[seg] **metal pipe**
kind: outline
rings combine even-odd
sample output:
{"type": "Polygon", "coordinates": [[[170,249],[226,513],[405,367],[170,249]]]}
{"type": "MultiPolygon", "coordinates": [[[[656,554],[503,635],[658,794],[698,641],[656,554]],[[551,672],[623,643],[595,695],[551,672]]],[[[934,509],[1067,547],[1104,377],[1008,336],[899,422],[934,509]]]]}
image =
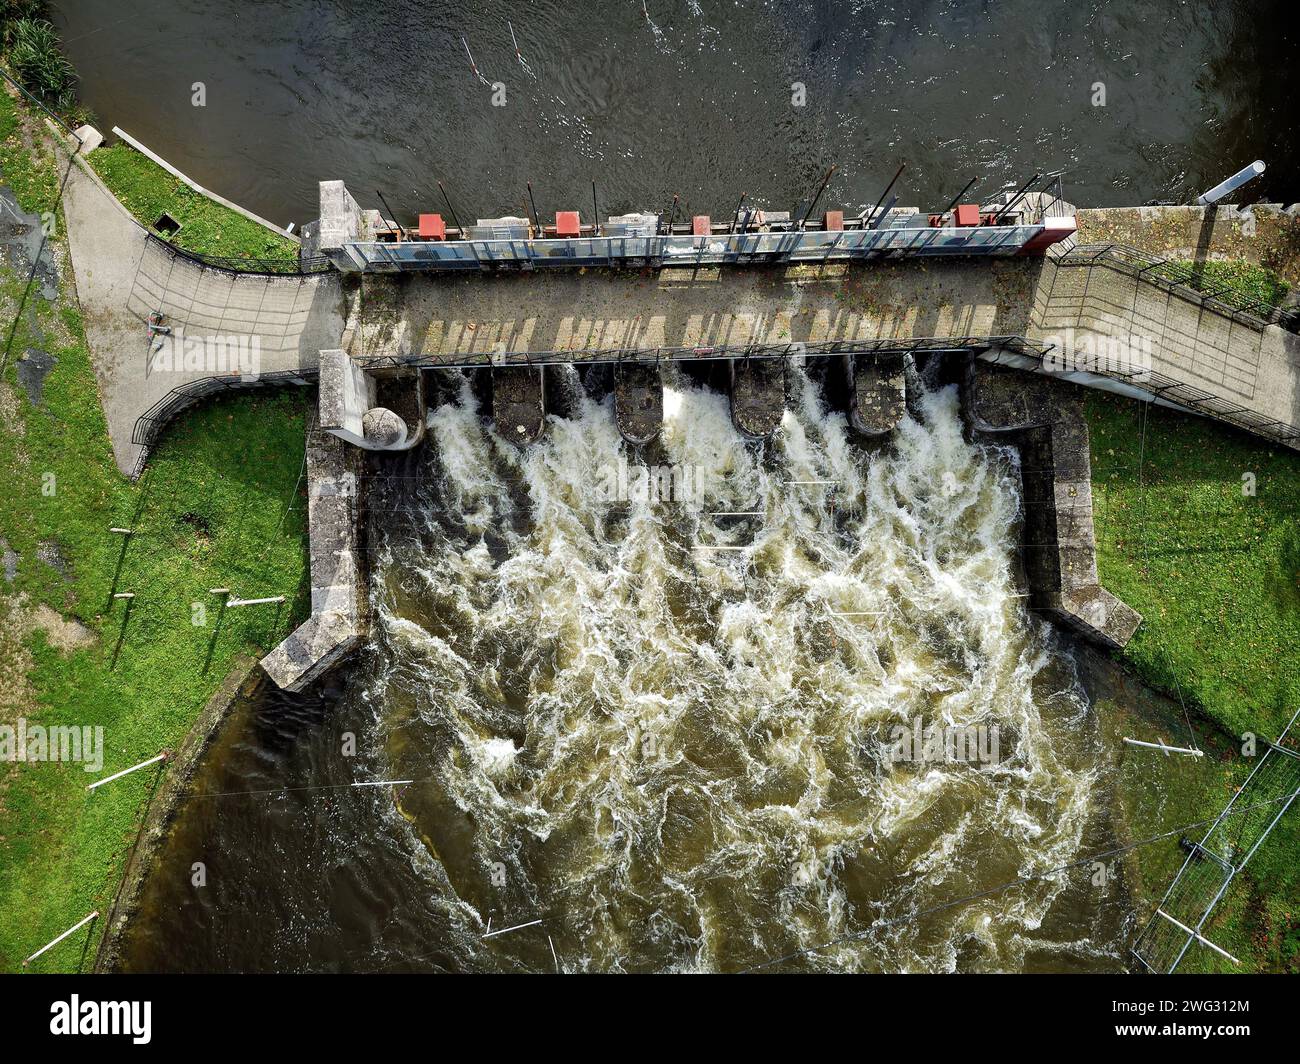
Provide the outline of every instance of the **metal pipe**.
{"type": "Polygon", "coordinates": [[[952,210],[975,184],[978,178],[972,178],[967,184],[953,199],[948,205],[940,214],[946,214],[952,210]]]}
{"type": "Polygon", "coordinates": [[[995,213],[992,224],[997,225],[1002,217],[1011,210],[1028,191],[1031,186],[1043,176],[1041,172],[1037,172],[1019,190],[1016,194],[1005,206],[995,213]]]}
{"type": "Polygon", "coordinates": [[[596,183],[593,179],[592,184],[593,212],[593,235],[599,236],[600,230],[596,183]]]}
{"type": "Polygon", "coordinates": [[[157,762],[166,760],[167,756],[165,751],[158,755],[89,785],[86,790],[91,790],[135,772],[157,762]]]}
{"type": "Polygon", "coordinates": [[[458,234],[461,239],[465,239],[465,233],[458,220],[442,182],[438,180],[437,185],[443,197],[458,234]]]}
{"type": "Polygon", "coordinates": [[[742,191],[733,217],[733,221],[730,232],[734,236],[739,221],[740,211],[745,201],[747,193],[742,191]]]}
{"type": "Polygon", "coordinates": [[[87,916],[28,957],[21,963],[24,967],[30,962],[44,953],[99,916],[98,910],[92,912],[87,916]]]}
{"type": "Polygon", "coordinates": [[[1232,176],[1196,198],[1193,205],[1202,206],[1213,204],[1250,181],[1261,175],[1265,169],[1265,163],[1261,160],[1255,160],[1232,176]]]}
{"type": "Polygon", "coordinates": [[[1137,740],[1126,737],[1122,741],[1132,745],[1156,749],[1166,752],[1166,754],[1174,752],[1192,755],[1198,757],[1204,756],[1203,752],[1198,749],[1183,748],[1170,746],[1162,743],[1154,743],[1137,740]]]}
{"type": "Polygon", "coordinates": [[[527,189],[529,200],[531,207],[536,231],[539,238],[543,235],[539,215],[536,208],[531,181],[527,181],[527,189]]]}
{"type": "Polygon", "coordinates": [[[402,228],[390,206],[379,190],[376,190],[376,194],[387,212],[398,234],[398,242],[401,241],[403,234],[402,228]]]}
{"type": "MultiPolygon", "coordinates": [[[[894,176],[884,190],[878,200],[875,208],[866,216],[869,224],[873,221],[875,214],[880,208],[896,182],[904,170],[906,165],[905,160],[899,167],[894,176]]],[[[875,224],[869,226],[874,229],[878,226],[878,220],[875,224]]]]}
{"type": "Polygon", "coordinates": [[[813,199],[800,222],[797,228],[803,230],[809,217],[815,208],[838,165],[832,165],[827,172],[813,199]]]}

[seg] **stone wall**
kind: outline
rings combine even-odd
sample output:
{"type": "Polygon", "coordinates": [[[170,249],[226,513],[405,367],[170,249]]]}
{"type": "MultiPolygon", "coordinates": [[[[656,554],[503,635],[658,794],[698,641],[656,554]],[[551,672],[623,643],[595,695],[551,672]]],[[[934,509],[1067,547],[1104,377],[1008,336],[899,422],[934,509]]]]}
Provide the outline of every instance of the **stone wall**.
{"type": "Polygon", "coordinates": [[[1030,591],[1030,605],[1047,613],[1051,618],[1110,648],[1125,647],[1141,622],[1141,615],[1100,585],[1097,567],[1091,491],[1091,462],[1088,427],[1082,411],[1081,393],[1073,386],[1042,376],[970,359],[965,397],[968,420],[976,431],[1010,435],[1021,452],[1024,507],[1024,569],[1030,591]]]}
{"type": "Polygon", "coordinates": [[[359,646],[368,629],[368,605],[363,546],[361,542],[360,482],[364,452],[326,432],[314,432],[307,446],[308,520],[310,543],[311,616],[262,660],[262,668],[281,689],[302,691],[359,646]]]}

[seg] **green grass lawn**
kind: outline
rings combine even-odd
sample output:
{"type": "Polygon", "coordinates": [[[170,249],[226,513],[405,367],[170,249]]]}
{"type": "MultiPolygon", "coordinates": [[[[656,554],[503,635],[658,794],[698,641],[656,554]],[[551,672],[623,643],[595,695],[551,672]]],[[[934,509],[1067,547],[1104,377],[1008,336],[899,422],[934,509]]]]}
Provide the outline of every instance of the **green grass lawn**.
{"type": "MultiPolygon", "coordinates": [[[[8,620],[0,629],[0,721],[104,727],[104,776],[180,744],[200,710],[240,658],[273,647],[307,612],[304,504],[298,494],[309,392],[267,392],[212,403],[187,414],[166,433],[138,484],[126,482],[114,464],[80,317],[64,275],[61,298],[49,304],[37,292],[27,298],[0,386],[0,535],[19,560],[12,581],[0,572],[0,604],[8,620]],[[20,385],[16,363],[32,347],[56,357],[36,403],[20,385]],[[227,611],[223,616],[208,588],[227,585],[243,596],[287,595],[289,604],[227,611]],[[84,625],[77,641],[49,637],[50,626],[26,623],[43,606],[46,616],[84,625]],[[108,532],[110,525],[136,529],[129,539],[108,532]],[[113,591],[134,592],[129,611],[113,591]]],[[[77,763],[0,763],[0,970],[16,970],[24,957],[95,909],[108,912],[155,776],[150,769],[88,794],[89,774],[77,763]]],[[[25,209],[39,213],[56,207],[57,182],[48,145],[23,139],[41,128],[0,92],[0,183],[14,187],[25,209]]],[[[36,971],[71,970],[91,961],[99,922],[85,958],[86,935],[76,935],[33,963],[36,971]]],[[[6,331],[15,314],[27,276],[0,264],[0,309],[6,331]]]]}
{"type": "MultiPolygon", "coordinates": [[[[1225,260],[1207,259],[1200,266],[1202,287],[1228,284],[1241,294],[1258,300],[1268,306],[1275,307],[1280,305],[1290,290],[1290,285],[1273,270],[1261,265],[1244,260],[1225,260]]],[[[1197,264],[1189,260],[1174,260],[1179,265],[1195,269],[1197,264]]]]}
{"type": "MultiPolygon", "coordinates": [[[[1300,705],[1300,454],[1202,419],[1151,406],[1143,443],[1140,403],[1091,391],[1086,399],[1092,446],[1094,507],[1100,573],[1103,584],[1143,613],[1144,622],[1122,656],[1151,685],[1185,701],[1202,747],[1212,737],[1223,749],[1222,758],[1196,762],[1179,785],[1167,770],[1153,774],[1148,761],[1139,760],[1123,789],[1134,809],[1155,809],[1172,802],[1186,821],[1218,815],[1253,763],[1236,755],[1237,737],[1248,730],[1274,739],[1300,705]],[[1208,735],[1207,717],[1226,733],[1222,740],[1208,735]]],[[[1292,809],[1254,857],[1212,917],[1210,938],[1243,960],[1244,970],[1300,972],[1300,809],[1292,809]]],[[[1144,849],[1140,863],[1143,894],[1158,901],[1184,856],[1175,846],[1165,843],[1144,849]]],[[[1179,970],[1228,971],[1233,966],[1198,947],[1179,970]]],[[[1186,746],[1184,727],[1164,737],[1186,746]]]]}
{"type": "Polygon", "coordinates": [[[199,253],[226,257],[297,260],[298,244],[201,195],[124,142],[109,147],[102,147],[88,154],[87,160],[107,186],[140,223],[149,228],[165,210],[183,226],[171,240],[179,247],[199,253]]]}

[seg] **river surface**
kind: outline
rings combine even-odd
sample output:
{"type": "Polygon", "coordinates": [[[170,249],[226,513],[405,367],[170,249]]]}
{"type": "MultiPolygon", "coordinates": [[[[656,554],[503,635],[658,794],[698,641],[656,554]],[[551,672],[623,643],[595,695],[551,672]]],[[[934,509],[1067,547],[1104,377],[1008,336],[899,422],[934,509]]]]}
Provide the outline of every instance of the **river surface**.
{"type": "Polygon", "coordinates": [[[813,378],[792,367],[790,410],[768,446],[736,434],[724,395],[680,376],[669,381],[664,436],[644,453],[630,452],[616,433],[610,399],[566,381],[568,417],[552,416],[545,441],[524,452],[494,434],[468,383],[449,377],[425,448],[386,465],[371,486],[375,636],[349,676],[315,699],[268,696],[236,713],[206,765],[153,874],[124,953],[126,968],[152,970],[735,971],[807,949],[780,968],[835,971],[1122,970],[1124,899],[1118,883],[1094,884],[1090,868],[1034,878],[1110,845],[1104,744],[1067,647],[1020,599],[1015,549],[1020,493],[1015,451],[964,440],[956,386],[931,383],[889,447],[863,449],[813,378]],[[962,751],[899,740],[941,728],[981,737],[962,751]],[[639,469],[683,472],[651,490],[639,469]],[[962,901],[1026,876],[1028,883],[962,901]],[[354,789],[349,782],[411,781],[354,789]]]}
{"type": "Polygon", "coordinates": [[[1185,201],[1257,157],[1270,167],[1244,197],[1292,202],[1300,197],[1300,126],[1295,117],[1293,76],[1300,35],[1293,6],[1279,0],[1196,3],[1160,0],[1122,2],[788,2],[680,0],[636,0],[609,2],[464,3],[379,0],[54,0],[59,27],[81,79],[81,94],[105,130],[120,125],[202,184],[281,224],[318,217],[316,182],[341,177],[366,207],[380,207],[380,191],[405,222],[420,210],[445,211],[435,182],[443,180],[461,219],[525,212],[525,182],[533,181],[540,215],[576,208],[589,217],[595,180],[602,212],[664,209],[679,192],[693,212],[729,217],[742,190],[755,205],[790,210],[808,202],[829,165],[839,164],[823,203],[859,210],[875,202],[900,162],[908,167],[896,190],[901,204],[940,209],[974,177],[983,196],[1047,170],[1066,168],[1066,195],[1084,206],[1134,205],[1151,200],[1185,201]],[[471,72],[462,35],[482,77],[471,72]],[[200,82],[205,106],[192,105],[200,82]]]}

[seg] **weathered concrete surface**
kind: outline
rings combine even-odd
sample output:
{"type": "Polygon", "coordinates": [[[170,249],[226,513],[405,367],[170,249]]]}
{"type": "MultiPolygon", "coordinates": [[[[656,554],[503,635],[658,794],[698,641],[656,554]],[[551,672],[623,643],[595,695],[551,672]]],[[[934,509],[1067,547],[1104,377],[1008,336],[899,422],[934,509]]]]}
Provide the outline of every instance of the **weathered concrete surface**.
{"type": "Polygon", "coordinates": [[[493,419],[496,430],[501,437],[521,446],[535,442],[540,438],[545,427],[545,410],[544,367],[538,366],[495,367],[492,372],[493,419]]]}
{"type": "Polygon", "coordinates": [[[390,356],[417,354],[448,362],[483,361],[498,352],[645,351],[664,346],[689,347],[939,336],[1018,334],[1024,331],[1041,260],[989,259],[977,261],[904,261],[862,265],[782,267],[753,266],[698,271],[671,269],[641,275],[600,270],[482,276],[435,275],[367,276],[349,312],[346,347],[353,355],[390,356]]]}
{"type": "Polygon", "coordinates": [[[634,363],[619,364],[615,379],[615,420],[621,434],[628,442],[638,445],[647,443],[656,437],[662,428],[663,416],[663,385],[660,367],[655,363],[634,363]]]}
{"type": "Polygon", "coordinates": [[[292,691],[303,690],[351,652],[363,638],[368,628],[368,607],[361,535],[359,481],[362,471],[363,452],[328,432],[313,432],[307,446],[308,524],[310,543],[311,616],[261,661],[263,669],[280,688],[292,691]]]}
{"type": "Polygon", "coordinates": [[[904,356],[892,354],[879,355],[855,354],[844,357],[849,381],[851,398],[849,410],[850,423],[856,431],[868,436],[878,436],[893,431],[906,411],[904,356]]]}
{"type": "Polygon", "coordinates": [[[1261,417],[1294,426],[1300,424],[1300,337],[1276,326],[1254,327],[1217,313],[1165,289],[1106,266],[1060,266],[1050,260],[1044,263],[1034,294],[1028,337],[1057,343],[1069,356],[1074,351],[1084,362],[1092,352],[1144,366],[1177,382],[1203,390],[1261,417]]]}
{"type": "Polygon", "coordinates": [[[376,402],[376,383],[372,375],[367,372],[340,348],[320,350],[318,364],[318,424],[321,429],[357,446],[365,447],[364,415],[376,402]]]}
{"type": "Polygon", "coordinates": [[[320,349],[341,347],[344,304],[337,274],[290,277],[240,275],[204,268],[146,239],[145,232],[99,181],[82,159],[72,165],[62,200],[74,273],[87,336],[117,464],[128,476],[136,470],[143,448],[131,442],[137,419],[176,388],[231,372],[230,350],[242,342],[244,352],[255,352],[255,378],[283,370],[314,376],[320,349]],[[161,312],[172,336],[151,338],[146,327],[150,313],[161,312]]]}
{"type": "Polygon", "coordinates": [[[1079,243],[1121,243],[1163,258],[1194,260],[1206,258],[1244,259],[1273,269],[1294,286],[1300,286],[1300,203],[1284,209],[1281,204],[1254,204],[1244,208],[1224,204],[1216,207],[1168,206],[1081,209],[1077,211],[1079,243]]]}
{"type": "Polygon", "coordinates": [[[785,359],[754,358],[750,359],[733,359],[730,363],[731,387],[730,404],[733,423],[739,432],[750,438],[761,439],[770,436],[780,425],[785,412],[785,359]]]}
{"type": "Polygon", "coordinates": [[[1030,604],[1094,640],[1117,649],[1126,645],[1141,622],[1140,614],[1099,585],[1092,508],[1089,434],[1077,389],[1046,377],[970,360],[965,399],[967,415],[976,431],[1014,434],[1021,453],[1024,502],[1024,567],[1030,590],[1030,604]]]}

